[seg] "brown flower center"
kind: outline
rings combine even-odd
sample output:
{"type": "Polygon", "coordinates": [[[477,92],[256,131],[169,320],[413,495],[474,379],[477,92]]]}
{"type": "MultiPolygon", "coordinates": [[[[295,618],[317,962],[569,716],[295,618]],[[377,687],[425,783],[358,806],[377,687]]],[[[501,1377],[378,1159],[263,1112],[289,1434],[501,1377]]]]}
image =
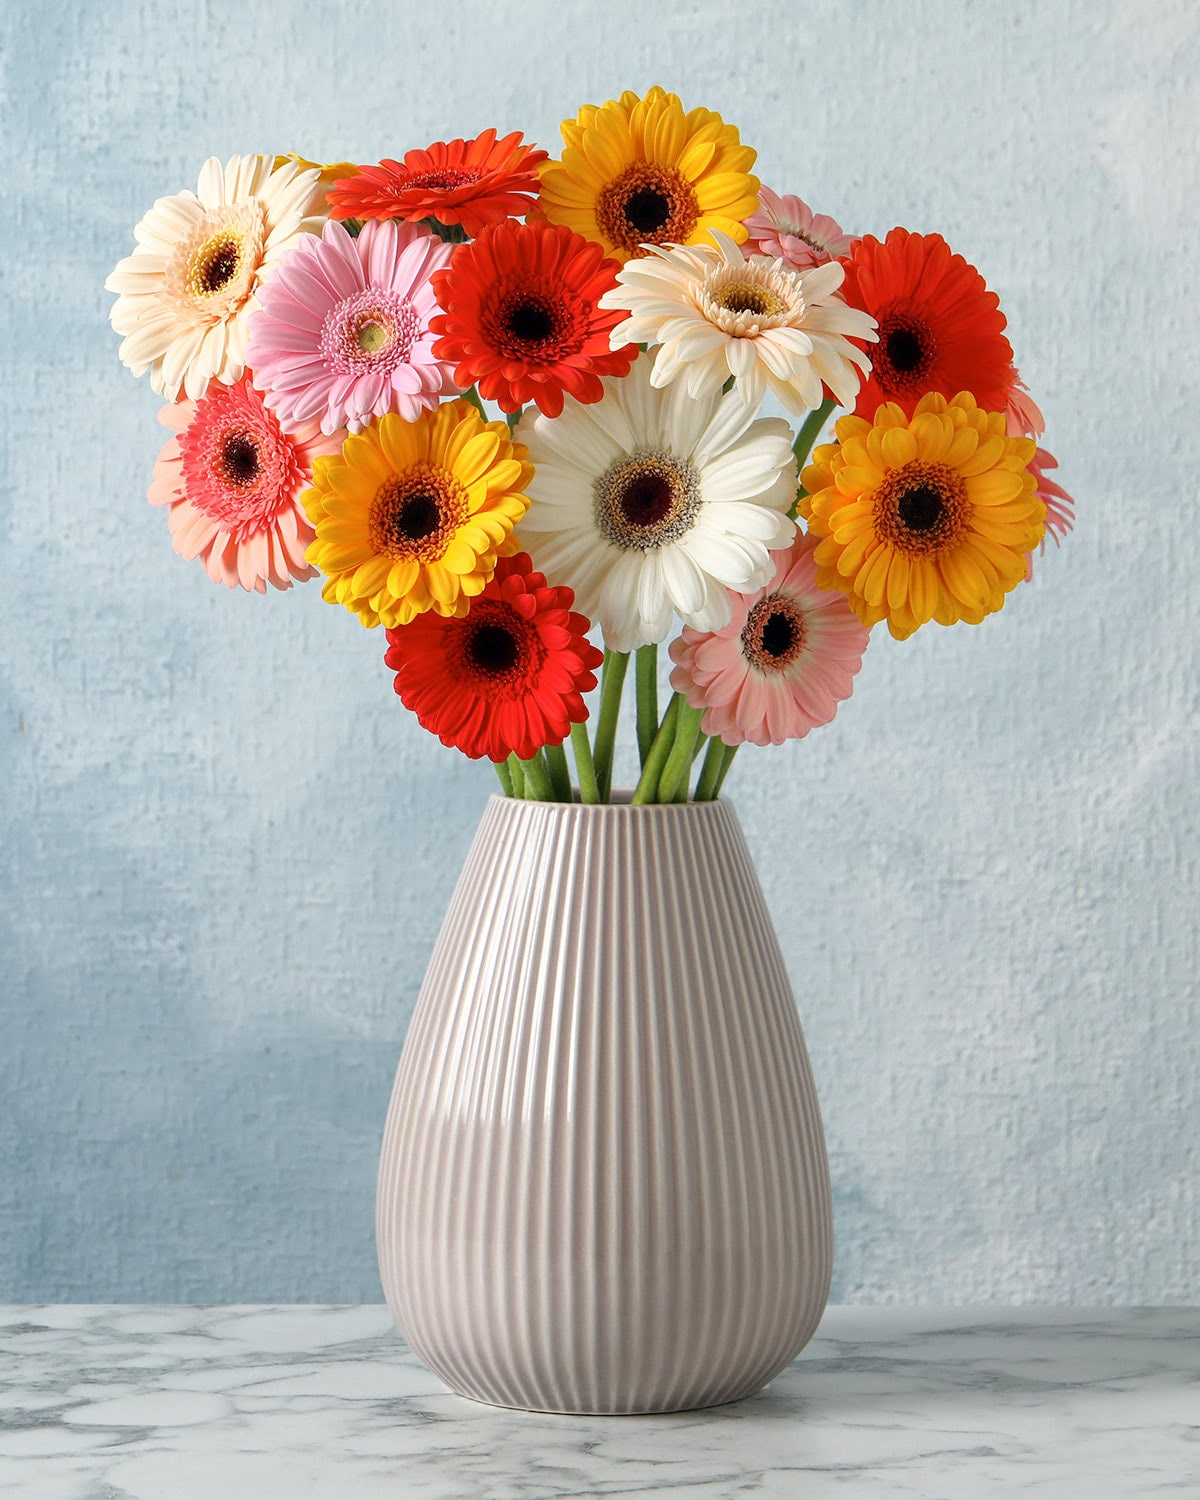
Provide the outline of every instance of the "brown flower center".
{"type": "Polygon", "coordinates": [[[884,312],[880,319],[878,346],[872,352],[873,371],[884,391],[903,395],[916,390],[926,384],[937,353],[937,342],[933,332],[925,320],[906,310],[884,312]]]}
{"type": "Polygon", "coordinates": [[[697,475],[692,465],[664,452],[644,451],[616,460],[594,485],[595,518],[598,529],[609,541],[624,549],[651,550],[678,539],[692,527],[701,502],[697,475]]]}
{"type": "Polygon", "coordinates": [[[369,524],[371,544],[376,552],[423,562],[436,561],[444,554],[455,532],[467,516],[466,499],[461,487],[451,474],[426,464],[417,464],[400,474],[389,476],[378,488],[372,506],[369,524]]]}
{"type": "Polygon", "coordinates": [[[212,296],[224,290],[238,275],[241,265],[241,240],[233,235],[223,233],[210,238],[198,249],[188,273],[189,290],[200,296],[212,296]]]}
{"type": "Polygon", "coordinates": [[[239,488],[247,488],[253,485],[259,477],[262,467],[259,446],[251,433],[245,430],[234,430],[227,434],[218,451],[216,468],[218,477],[226,483],[239,488]]]}
{"type": "Polygon", "coordinates": [[[686,242],[701,216],[693,187],[677,169],[650,162],[634,162],[602,189],[596,199],[595,210],[598,227],[609,242],[630,256],[640,255],[642,243],[686,242]]]}
{"type": "Polygon", "coordinates": [[[740,636],[741,649],[747,660],[762,673],[774,673],[786,670],[804,652],[808,631],[804,613],[792,598],[779,591],[765,597],[752,608],[740,636]]]}
{"type": "Polygon", "coordinates": [[[944,465],[915,460],[889,473],[874,495],[874,529],[879,539],[909,556],[924,557],[946,549],[959,539],[968,526],[970,509],[964,482],[955,471],[944,465]]]}

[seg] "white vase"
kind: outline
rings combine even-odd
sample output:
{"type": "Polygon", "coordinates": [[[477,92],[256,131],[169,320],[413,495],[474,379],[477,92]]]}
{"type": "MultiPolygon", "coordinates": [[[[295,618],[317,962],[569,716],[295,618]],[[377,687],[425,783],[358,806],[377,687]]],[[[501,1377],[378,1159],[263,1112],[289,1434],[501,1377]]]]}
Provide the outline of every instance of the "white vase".
{"type": "Polygon", "coordinates": [[[831,1206],[825,1145],[810,1065],[781,953],[737,819],[729,803],[586,806],[495,798],[487,806],[438,938],[403,1049],[386,1126],[378,1184],[377,1237],[383,1287],[397,1324],[419,1357],[455,1391],[486,1403],[544,1411],[615,1414],[680,1410],[733,1401],[760,1389],[795,1357],[814,1332],[828,1297],[832,1254],[831,1206]]]}

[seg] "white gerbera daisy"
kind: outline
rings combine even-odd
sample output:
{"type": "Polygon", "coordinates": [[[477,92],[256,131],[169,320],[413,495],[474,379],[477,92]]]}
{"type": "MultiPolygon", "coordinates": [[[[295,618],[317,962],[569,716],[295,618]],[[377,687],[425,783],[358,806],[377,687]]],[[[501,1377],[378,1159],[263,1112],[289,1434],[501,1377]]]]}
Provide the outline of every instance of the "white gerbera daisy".
{"type": "Polygon", "coordinates": [[[846,305],[837,292],[845,273],[836,261],[801,272],[763,254],[745,257],[740,247],[719,231],[711,231],[715,245],[648,247],[649,255],[627,262],[618,274],[619,285],[600,298],[601,308],[629,310],[630,316],[610,333],[613,349],[629,343],[658,344],[652,384],[664,387],[682,377],[694,398],[722,387],[731,375],[746,404],[758,407],[769,388],[788,411],[800,414],[821,404],[823,382],[842,406],[852,406],[860,386],[858,371],[870,372],[870,360],[846,336],[875,342],[875,319],[846,305]]]}
{"type": "Polygon", "coordinates": [[[258,306],[254,292],[303,233],[319,233],[325,218],[320,172],[289,162],[275,170],[272,156],[233,156],[223,169],[217,158],[210,158],[201,170],[197,189],[158,199],[134,230],[138,248],[116,266],[104,285],[120,295],[109,315],[113,328],[124,337],[119,357],[137,376],[149,369],[152,388],[174,402],[181,392],[198,401],[213,377],[232,385],[243,374],[247,341],[246,317],[258,306]]]}
{"type": "Polygon", "coordinates": [[[531,506],[517,530],[518,539],[551,584],[572,587],[577,608],[601,625],[606,645],[619,652],[667,639],[675,613],[699,631],[719,630],[730,618],[729,588],[747,593],[762,587],[773,572],[772,551],[790,545],[796,526],[787,514],[797,491],[790,425],[781,418],[761,418],[734,393],[711,392],[694,399],[681,381],[663,391],[653,387],[651,358],[643,353],[625,378],[606,377],[601,401],[584,406],[569,396],[558,419],[527,411],[516,435],[527,447],[536,472],[526,491],[531,506]]]}

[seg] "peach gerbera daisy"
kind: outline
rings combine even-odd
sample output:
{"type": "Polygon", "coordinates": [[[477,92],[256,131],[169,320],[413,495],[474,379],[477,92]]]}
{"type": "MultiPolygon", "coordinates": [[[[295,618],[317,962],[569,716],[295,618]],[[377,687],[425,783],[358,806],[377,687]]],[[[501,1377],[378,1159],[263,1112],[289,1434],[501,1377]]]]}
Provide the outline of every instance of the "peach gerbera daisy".
{"type": "Polygon", "coordinates": [[[158,458],[149,495],[152,504],[169,506],[169,525],[175,551],[188,560],[199,558],[214,582],[264,594],[268,584],[282,590],[316,575],[303,554],[315,535],[298,501],[311,480],[316,458],[338,453],[345,433],[324,436],[314,421],[286,433],[246,375],[232,386],[215,380],[198,403],[187,399],[161,409],[158,419],[174,433],[158,458]]]}
{"type": "Polygon", "coordinates": [[[280,258],[306,234],[321,231],[324,193],[317,170],[302,170],[289,161],[277,169],[271,156],[233,156],[223,168],[217,158],[210,158],[201,170],[197,190],[159,199],[135,228],[136,250],[117,264],[104,286],[120,295],[109,315],[112,326],[123,338],[119,357],[137,376],[149,369],[152,388],[174,402],[182,390],[190,400],[200,399],[214,377],[229,385],[240,379],[245,363],[249,316],[257,307],[256,290],[273,272],[280,258]]]}

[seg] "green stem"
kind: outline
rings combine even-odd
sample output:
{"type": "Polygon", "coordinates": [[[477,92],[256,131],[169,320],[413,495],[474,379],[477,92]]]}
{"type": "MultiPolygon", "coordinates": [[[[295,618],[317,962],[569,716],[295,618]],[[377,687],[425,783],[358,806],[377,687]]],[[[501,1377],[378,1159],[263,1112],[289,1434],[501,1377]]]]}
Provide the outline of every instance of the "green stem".
{"type": "Polygon", "coordinates": [[[513,778],[510,770],[506,762],[493,762],[496,772],[504,790],[505,795],[510,798],[514,796],[513,778]]]}
{"type": "Polygon", "coordinates": [[[686,803],[689,798],[689,791],[692,769],[708,737],[697,729],[687,767],[677,786],[673,801],[677,803],[686,803]]]}
{"type": "Polygon", "coordinates": [[[674,693],[669,703],[652,745],[632,800],[632,805],[646,805],[656,802],[660,776],[674,743],[676,723],[682,698],[680,694],[674,693]]]}
{"type": "Polygon", "coordinates": [[[605,649],[602,673],[599,711],[595,738],[594,761],[601,802],[607,803],[610,799],[617,724],[619,714],[622,690],[630,654],[605,649]]]}
{"type": "Polygon", "coordinates": [[[528,800],[552,801],[556,800],[553,786],[543,758],[539,752],[532,757],[520,763],[526,779],[526,796],[528,800]]]}
{"type": "Polygon", "coordinates": [[[693,800],[697,802],[706,802],[714,799],[716,786],[724,760],[726,747],[720,737],[713,737],[709,741],[693,800]]]}
{"type": "Polygon", "coordinates": [[[555,800],[569,803],[573,801],[572,785],[565,751],[561,743],[557,745],[546,744],[544,750],[555,800]]]}
{"type": "Polygon", "coordinates": [[[810,412],[802,425],[793,447],[793,451],[796,457],[798,469],[802,469],[819,434],[837,403],[832,397],[828,397],[817,408],[810,412]]]}
{"type": "Polygon", "coordinates": [[[522,763],[514,751],[508,758],[506,763],[513,785],[512,795],[518,799],[523,799],[525,795],[525,778],[522,763]]]}
{"type": "Polygon", "coordinates": [[[722,765],[717,777],[713,794],[714,801],[719,795],[726,776],[731,766],[739,746],[734,745],[725,747],[725,752],[722,765]]]}
{"type": "Polygon", "coordinates": [[[676,801],[681,782],[686,791],[704,710],[691,708],[685,701],[681,701],[678,713],[674,742],[662,773],[658,791],[658,802],[665,803],[676,801]]]}
{"type": "Polygon", "coordinates": [[[658,728],[657,645],[650,644],[639,647],[636,654],[636,722],[640,764],[644,766],[658,728]]]}
{"type": "Polygon", "coordinates": [[[601,801],[591,747],[585,724],[579,723],[571,726],[571,737],[576,763],[581,799],[584,804],[597,804],[601,801]]]}
{"type": "Polygon", "coordinates": [[[463,392],[463,399],[475,407],[485,422],[489,422],[492,420],[486,410],[476,387],[472,386],[467,390],[463,392]]]}

